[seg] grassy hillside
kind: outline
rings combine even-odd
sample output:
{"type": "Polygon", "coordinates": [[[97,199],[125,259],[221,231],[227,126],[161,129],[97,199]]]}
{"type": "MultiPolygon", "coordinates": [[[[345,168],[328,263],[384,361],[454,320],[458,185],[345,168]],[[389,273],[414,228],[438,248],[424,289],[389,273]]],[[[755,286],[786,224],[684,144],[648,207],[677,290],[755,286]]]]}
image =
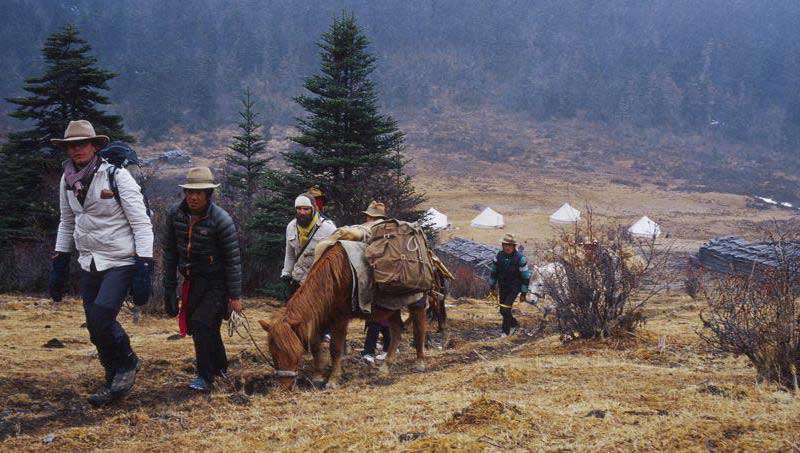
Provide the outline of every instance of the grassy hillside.
{"type": "MultiPolygon", "coordinates": [[[[665,295],[649,307],[646,328],[630,339],[562,345],[553,334],[520,334],[509,339],[498,339],[499,316],[490,304],[476,300],[452,301],[452,348],[429,351],[429,372],[411,374],[412,350],[404,344],[400,361],[387,379],[351,355],[346,359],[343,388],[321,392],[304,383],[294,393],[284,393],[274,388],[269,369],[245,340],[226,338],[234,383],[208,395],[194,395],[186,387],[193,374],[191,340],[167,341],[176,330],[175,321],[147,316],[134,326],[127,313],[121,317],[130,331],[133,345],[145,362],[134,391],[116,407],[94,409],[82,398],[100,378],[100,369],[82,324],[80,303],[70,299],[55,309],[42,299],[9,297],[0,298],[0,392],[5,398],[0,418],[0,449],[11,451],[92,449],[137,450],[175,449],[252,450],[308,450],[384,448],[409,451],[456,449],[490,450],[535,449],[593,451],[615,449],[662,449],[789,450],[800,445],[799,401],[768,385],[756,385],[754,372],[744,359],[711,354],[695,333],[700,327],[697,304],[680,295],[665,295]],[[42,346],[55,337],[66,347],[52,350],[42,346]]],[[[541,316],[533,306],[520,307],[522,325],[531,332],[541,316]]],[[[246,305],[250,318],[267,317],[272,310],[264,301],[252,300],[246,305]]],[[[360,349],[363,339],[361,321],[351,324],[349,342],[352,349],[360,349]]]]}
{"type": "MultiPolygon", "coordinates": [[[[555,233],[546,218],[566,201],[583,211],[590,206],[600,221],[628,224],[645,215],[660,223],[673,239],[687,240],[695,250],[699,243],[717,235],[734,234],[755,237],[774,220],[793,219],[799,211],[756,204],[752,197],[740,194],[771,196],[790,202],[793,192],[783,192],[783,198],[756,187],[758,179],[736,176],[747,168],[730,161],[718,167],[701,164],[704,156],[692,152],[690,137],[673,136],[658,148],[639,148],[642,155],[629,155],[634,146],[625,144],[647,139],[646,131],[620,136],[605,128],[578,122],[534,122],[518,116],[505,116],[494,113],[461,112],[401,121],[401,129],[407,133],[407,155],[413,159],[410,167],[416,187],[429,195],[428,204],[447,214],[457,230],[444,234],[491,242],[499,240],[503,232],[470,229],[469,221],[488,205],[506,216],[507,230],[525,240],[543,243],[555,233]],[[675,173],[676,168],[682,169],[684,176],[675,173]],[[675,165],[658,165],[668,161],[675,165]]],[[[169,140],[142,147],[144,157],[153,157],[169,149],[180,148],[192,153],[194,165],[209,165],[218,171],[224,167],[224,159],[233,129],[223,129],[195,135],[176,129],[169,140]]],[[[275,158],[269,165],[281,166],[280,152],[289,149],[292,127],[273,126],[268,149],[275,158]]],[[[157,177],[171,180],[163,190],[170,196],[177,194],[173,178],[183,178],[185,168],[167,166],[154,171],[157,177]]],[[[773,181],[794,181],[794,175],[773,181]]]]}

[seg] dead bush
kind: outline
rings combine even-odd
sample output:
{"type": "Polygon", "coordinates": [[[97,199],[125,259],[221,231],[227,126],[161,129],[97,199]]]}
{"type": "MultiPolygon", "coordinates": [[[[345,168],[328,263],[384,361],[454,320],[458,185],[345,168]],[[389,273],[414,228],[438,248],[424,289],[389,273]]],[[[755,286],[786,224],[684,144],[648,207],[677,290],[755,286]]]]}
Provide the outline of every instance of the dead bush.
{"type": "Polygon", "coordinates": [[[667,249],[657,249],[655,239],[625,241],[622,229],[615,226],[594,226],[590,212],[585,221],[569,230],[563,230],[558,238],[553,241],[549,254],[555,265],[549,275],[541,276],[544,293],[554,300],[557,327],[564,341],[579,338],[599,338],[629,334],[644,323],[643,307],[656,294],[666,287],[668,283],[660,271],[666,268],[667,249]]]}
{"type": "Polygon", "coordinates": [[[467,265],[458,265],[458,266],[449,267],[455,278],[451,283],[448,291],[451,296],[457,298],[463,297],[474,298],[478,298],[485,297],[489,291],[489,287],[486,280],[477,275],[474,269],[467,265]]]}
{"type": "MultiPolygon", "coordinates": [[[[54,237],[43,235],[33,237],[15,241],[7,246],[0,255],[0,292],[31,292],[46,291],[48,283],[51,261],[55,241],[54,237]]],[[[71,266],[71,281],[67,290],[69,294],[71,288],[77,288],[77,280],[78,272],[77,261],[74,257],[71,266]]]]}
{"type": "Polygon", "coordinates": [[[696,264],[692,258],[688,258],[685,268],[684,288],[686,292],[692,299],[696,299],[700,295],[702,276],[702,269],[696,264]]]}
{"type": "Polygon", "coordinates": [[[797,369],[800,365],[800,305],[797,298],[800,293],[800,259],[797,255],[799,235],[795,233],[788,235],[771,234],[768,242],[773,256],[768,262],[754,268],[749,275],[731,274],[719,277],[703,288],[702,294],[709,307],[700,314],[705,329],[698,334],[717,351],[747,356],[756,369],[758,380],[775,382],[788,389],[798,390],[797,369]]]}

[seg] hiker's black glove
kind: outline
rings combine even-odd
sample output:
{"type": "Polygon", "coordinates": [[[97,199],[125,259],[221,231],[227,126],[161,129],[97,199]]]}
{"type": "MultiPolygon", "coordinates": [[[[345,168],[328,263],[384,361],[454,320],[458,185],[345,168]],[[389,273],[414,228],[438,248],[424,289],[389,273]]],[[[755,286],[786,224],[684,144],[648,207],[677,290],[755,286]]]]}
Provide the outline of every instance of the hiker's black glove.
{"type": "Polygon", "coordinates": [[[135,268],[131,288],[131,293],[134,304],[138,306],[145,305],[148,301],[152,292],[152,275],[154,262],[152,258],[145,258],[136,256],[135,261],[135,268]]]}
{"type": "Polygon", "coordinates": [[[294,282],[293,278],[289,275],[282,275],[280,278],[280,282],[282,283],[283,289],[283,296],[284,302],[288,302],[294,291],[293,290],[294,282]]]}
{"type": "Polygon", "coordinates": [[[164,288],[164,309],[168,316],[173,317],[177,316],[179,312],[178,302],[177,299],[176,288],[164,288]]]}
{"type": "Polygon", "coordinates": [[[62,300],[64,290],[69,280],[69,267],[71,254],[63,252],[56,252],[52,259],[52,265],[50,274],[48,287],[50,296],[54,302],[59,302],[62,300]]]}

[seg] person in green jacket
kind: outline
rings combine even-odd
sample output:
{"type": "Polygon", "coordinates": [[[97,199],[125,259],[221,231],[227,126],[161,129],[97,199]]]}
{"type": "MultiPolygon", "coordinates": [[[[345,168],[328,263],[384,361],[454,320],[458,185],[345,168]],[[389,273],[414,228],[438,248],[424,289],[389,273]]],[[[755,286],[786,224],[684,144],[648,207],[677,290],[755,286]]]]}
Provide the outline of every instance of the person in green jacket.
{"type": "Polygon", "coordinates": [[[526,257],[516,249],[516,242],[513,234],[506,234],[501,243],[502,249],[497,255],[492,263],[489,285],[493,293],[499,287],[498,299],[502,318],[502,336],[514,335],[519,325],[512,312],[513,303],[519,295],[521,302],[525,300],[531,275],[526,257]]]}

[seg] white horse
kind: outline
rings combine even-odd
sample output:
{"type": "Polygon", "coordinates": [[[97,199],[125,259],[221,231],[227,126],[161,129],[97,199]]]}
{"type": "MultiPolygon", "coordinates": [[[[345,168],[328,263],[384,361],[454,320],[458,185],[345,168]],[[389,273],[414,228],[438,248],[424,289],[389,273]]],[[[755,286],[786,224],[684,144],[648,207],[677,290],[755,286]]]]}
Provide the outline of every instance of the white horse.
{"type": "Polygon", "coordinates": [[[532,274],[529,286],[529,302],[535,304],[546,295],[546,282],[556,278],[565,279],[565,271],[563,265],[559,263],[548,263],[538,266],[533,266],[532,270],[532,274]]]}

